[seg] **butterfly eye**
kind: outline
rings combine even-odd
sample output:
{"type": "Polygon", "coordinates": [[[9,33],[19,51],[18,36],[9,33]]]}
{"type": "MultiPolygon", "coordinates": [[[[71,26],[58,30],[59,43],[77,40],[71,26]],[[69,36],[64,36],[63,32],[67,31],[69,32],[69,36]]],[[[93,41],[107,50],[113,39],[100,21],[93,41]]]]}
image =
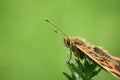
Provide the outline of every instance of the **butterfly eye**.
{"type": "Polygon", "coordinates": [[[64,38],[64,43],[66,47],[70,47],[71,43],[71,40],[68,38],[64,37],[63,40],[64,38]]]}
{"type": "Polygon", "coordinates": [[[70,43],[70,39],[67,40],[67,45],[70,46],[71,42],[70,43]]]}

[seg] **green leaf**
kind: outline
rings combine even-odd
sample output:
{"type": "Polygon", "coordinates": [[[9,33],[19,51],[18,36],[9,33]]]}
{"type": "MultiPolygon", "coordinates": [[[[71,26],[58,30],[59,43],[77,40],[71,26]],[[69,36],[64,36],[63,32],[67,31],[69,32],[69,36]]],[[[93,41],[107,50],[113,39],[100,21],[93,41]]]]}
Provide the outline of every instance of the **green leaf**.
{"type": "Polygon", "coordinates": [[[80,60],[75,59],[71,59],[74,61],[67,63],[66,63],[71,72],[71,74],[70,74],[63,72],[63,73],[67,78],[69,80],[93,80],[93,77],[97,75],[101,70],[101,66],[100,68],[96,63],[92,61],[88,58],[80,60]]]}

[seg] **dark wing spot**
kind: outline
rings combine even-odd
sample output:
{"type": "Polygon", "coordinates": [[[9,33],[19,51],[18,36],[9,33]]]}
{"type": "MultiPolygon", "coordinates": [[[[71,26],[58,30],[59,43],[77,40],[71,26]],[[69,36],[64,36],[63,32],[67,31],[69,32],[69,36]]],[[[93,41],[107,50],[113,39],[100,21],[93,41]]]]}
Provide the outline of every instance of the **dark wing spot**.
{"type": "Polygon", "coordinates": [[[95,52],[99,54],[101,56],[102,56],[107,60],[112,60],[112,58],[103,50],[98,47],[95,47],[93,48],[95,52]]]}
{"type": "Polygon", "coordinates": [[[115,68],[116,69],[120,72],[120,65],[116,65],[115,68]]]}
{"type": "Polygon", "coordinates": [[[120,61],[116,60],[118,64],[119,65],[115,65],[115,69],[117,69],[120,73],[120,61]]]}
{"type": "Polygon", "coordinates": [[[100,48],[96,47],[94,47],[94,51],[102,56],[106,55],[105,54],[105,52],[103,52],[100,48]]]}
{"type": "Polygon", "coordinates": [[[82,45],[86,45],[85,44],[82,40],[76,39],[75,40],[74,44],[82,45]]]}

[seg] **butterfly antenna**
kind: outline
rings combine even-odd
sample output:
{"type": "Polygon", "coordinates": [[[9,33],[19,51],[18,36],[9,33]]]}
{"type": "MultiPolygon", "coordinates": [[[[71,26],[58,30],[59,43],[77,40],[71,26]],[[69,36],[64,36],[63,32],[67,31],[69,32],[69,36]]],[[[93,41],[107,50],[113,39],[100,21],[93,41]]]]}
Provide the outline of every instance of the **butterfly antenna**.
{"type": "Polygon", "coordinates": [[[45,18],[45,21],[52,25],[55,29],[56,27],[55,31],[57,34],[59,30],[59,35],[60,33],[63,37],[64,36],[68,38],[66,34],[54,24],[47,18],[45,18]]]}

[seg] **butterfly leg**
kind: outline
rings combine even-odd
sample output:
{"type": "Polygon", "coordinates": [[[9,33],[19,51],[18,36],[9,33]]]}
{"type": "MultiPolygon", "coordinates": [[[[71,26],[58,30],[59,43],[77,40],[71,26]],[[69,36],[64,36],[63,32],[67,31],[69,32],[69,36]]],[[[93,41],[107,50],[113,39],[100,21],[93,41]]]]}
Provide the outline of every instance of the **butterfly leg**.
{"type": "Polygon", "coordinates": [[[74,53],[77,58],[78,63],[80,63],[80,57],[78,52],[76,51],[74,51],[74,53]]]}
{"type": "Polygon", "coordinates": [[[70,53],[69,51],[70,55],[68,61],[65,62],[69,63],[72,57],[72,49],[70,47],[70,53]]]}

